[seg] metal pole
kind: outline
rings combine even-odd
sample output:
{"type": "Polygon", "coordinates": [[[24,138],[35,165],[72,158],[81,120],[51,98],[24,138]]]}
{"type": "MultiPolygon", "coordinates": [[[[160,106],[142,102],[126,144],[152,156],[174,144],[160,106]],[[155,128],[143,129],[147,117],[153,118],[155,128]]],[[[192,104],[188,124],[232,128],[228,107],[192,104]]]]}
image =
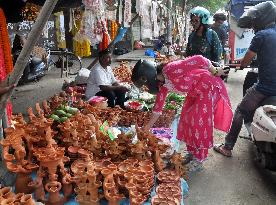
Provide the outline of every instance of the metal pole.
{"type": "MultiPolygon", "coordinates": [[[[1,86],[5,86],[13,84],[17,84],[19,80],[23,73],[24,69],[28,62],[30,55],[42,32],[44,27],[56,5],[58,1],[59,0],[47,0],[42,8],[40,13],[30,33],[28,36],[26,43],[25,43],[21,52],[18,58],[14,67],[14,71],[13,72],[5,83],[1,84],[1,86]]],[[[0,97],[0,118],[2,118],[3,113],[5,109],[7,101],[13,93],[13,88],[12,90],[5,94],[0,97]]]]}

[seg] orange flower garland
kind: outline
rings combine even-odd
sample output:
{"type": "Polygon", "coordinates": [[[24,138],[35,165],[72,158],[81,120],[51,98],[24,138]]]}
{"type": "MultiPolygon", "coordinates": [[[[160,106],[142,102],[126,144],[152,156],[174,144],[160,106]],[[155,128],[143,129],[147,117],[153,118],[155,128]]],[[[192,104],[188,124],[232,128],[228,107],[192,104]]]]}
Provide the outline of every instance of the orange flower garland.
{"type": "Polygon", "coordinates": [[[7,75],[13,71],[13,66],[11,50],[10,42],[8,33],[6,20],[5,15],[2,9],[0,7],[0,40],[1,46],[3,50],[4,54],[5,65],[6,69],[6,73],[7,75]]]}
{"type": "Polygon", "coordinates": [[[118,26],[116,22],[114,21],[112,21],[111,24],[111,30],[110,34],[111,40],[114,40],[117,34],[118,26]]]}

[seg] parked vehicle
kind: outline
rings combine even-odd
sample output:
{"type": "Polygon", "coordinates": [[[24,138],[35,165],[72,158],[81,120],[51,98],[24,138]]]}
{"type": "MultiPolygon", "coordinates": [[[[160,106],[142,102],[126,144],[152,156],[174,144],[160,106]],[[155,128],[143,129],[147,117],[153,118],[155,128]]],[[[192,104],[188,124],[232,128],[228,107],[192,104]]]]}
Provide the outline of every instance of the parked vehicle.
{"type": "MultiPolygon", "coordinates": [[[[269,96],[261,103],[260,107],[256,109],[251,126],[246,126],[250,135],[252,140],[256,146],[257,154],[257,158],[259,162],[263,165],[263,167],[276,172],[276,96],[269,96]]],[[[249,28],[254,26],[254,30],[261,30],[265,28],[269,24],[274,22],[276,17],[276,6],[272,3],[265,3],[257,6],[245,13],[239,20],[238,25],[243,28],[249,28]],[[263,14],[267,11],[267,15],[263,14]]],[[[255,83],[258,77],[249,72],[248,73],[245,80],[244,88],[244,92],[255,83]]]]}
{"type": "MultiPolygon", "coordinates": [[[[27,64],[20,79],[18,83],[20,85],[22,85],[29,82],[37,80],[44,76],[47,69],[47,62],[47,58],[44,59],[44,62],[42,58],[34,56],[31,55],[27,64]]],[[[21,52],[25,39],[24,37],[16,34],[13,42],[12,51],[14,65],[21,52]]]]}

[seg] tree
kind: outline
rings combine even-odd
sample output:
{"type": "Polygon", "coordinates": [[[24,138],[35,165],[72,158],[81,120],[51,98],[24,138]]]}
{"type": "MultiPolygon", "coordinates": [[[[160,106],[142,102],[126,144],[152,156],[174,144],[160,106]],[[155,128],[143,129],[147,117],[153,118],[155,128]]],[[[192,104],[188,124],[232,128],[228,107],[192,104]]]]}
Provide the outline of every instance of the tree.
{"type": "Polygon", "coordinates": [[[178,0],[174,0],[175,5],[179,5],[180,7],[184,7],[183,6],[185,2],[186,1],[186,7],[187,5],[186,11],[188,11],[194,7],[199,6],[205,7],[207,9],[212,13],[215,13],[219,8],[223,8],[224,6],[229,0],[178,0]]]}

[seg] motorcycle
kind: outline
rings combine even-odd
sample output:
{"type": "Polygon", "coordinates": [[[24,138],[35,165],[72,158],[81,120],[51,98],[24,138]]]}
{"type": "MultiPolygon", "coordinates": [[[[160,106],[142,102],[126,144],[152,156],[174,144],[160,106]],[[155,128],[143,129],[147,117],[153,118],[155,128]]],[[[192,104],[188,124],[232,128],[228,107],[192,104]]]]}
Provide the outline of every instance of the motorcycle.
{"type": "MultiPolygon", "coordinates": [[[[48,69],[47,67],[49,55],[47,56],[44,61],[42,58],[31,55],[28,62],[18,83],[18,85],[22,85],[33,81],[38,80],[45,75],[45,71],[48,69]]],[[[15,65],[17,58],[18,58],[23,47],[24,42],[25,40],[24,36],[21,36],[16,34],[14,39],[12,49],[13,62],[15,65]]]]}
{"type": "MultiPolygon", "coordinates": [[[[260,107],[256,109],[253,119],[253,121],[250,126],[246,126],[248,132],[249,138],[255,144],[257,161],[262,165],[262,167],[272,171],[276,171],[276,96],[270,96],[261,103],[260,107]]],[[[256,72],[249,71],[245,79],[243,87],[244,92],[255,83],[257,82],[257,77],[256,72]]]]}
{"type": "Polygon", "coordinates": [[[28,64],[26,66],[22,76],[20,79],[18,84],[21,85],[26,84],[26,83],[38,80],[44,76],[47,68],[46,64],[44,63],[42,59],[34,57],[30,57],[28,64]]]}

